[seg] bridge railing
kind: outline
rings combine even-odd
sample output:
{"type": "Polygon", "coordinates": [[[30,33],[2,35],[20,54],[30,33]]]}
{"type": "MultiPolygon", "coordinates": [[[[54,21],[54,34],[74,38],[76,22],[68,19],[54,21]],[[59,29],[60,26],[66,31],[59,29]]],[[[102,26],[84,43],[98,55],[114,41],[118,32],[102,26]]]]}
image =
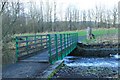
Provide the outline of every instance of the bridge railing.
{"type": "Polygon", "coordinates": [[[38,51],[41,51],[48,48],[47,41],[48,43],[48,36],[46,35],[31,35],[29,36],[17,36],[16,39],[16,54],[17,60],[25,57],[29,57],[28,56],[33,54],[34,53],[38,51]]]}
{"type": "Polygon", "coordinates": [[[52,35],[48,34],[48,43],[49,49],[48,47],[49,51],[49,61],[52,65],[55,61],[62,59],[66,56],[74,49],[75,49],[75,48],[77,45],[78,37],[78,33],[69,33],[67,34],[56,34],[52,35]]]}
{"type": "Polygon", "coordinates": [[[66,56],[76,47],[78,39],[78,33],[68,33],[66,34],[54,34],[38,35],[22,36],[17,36],[16,39],[16,56],[17,60],[22,59],[23,59],[32,55],[33,55],[38,52],[40,53],[41,50],[41,52],[44,51],[48,51],[49,57],[49,61],[52,65],[55,61],[62,59],[66,56]]]}

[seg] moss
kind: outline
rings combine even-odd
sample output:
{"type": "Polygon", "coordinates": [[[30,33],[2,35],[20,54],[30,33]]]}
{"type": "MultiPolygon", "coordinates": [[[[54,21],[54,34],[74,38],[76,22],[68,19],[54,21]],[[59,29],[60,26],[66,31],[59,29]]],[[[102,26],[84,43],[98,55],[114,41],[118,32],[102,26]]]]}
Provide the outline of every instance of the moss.
{"type": "Polygon", "coordinates": [[[62,62],[52,73],[48,76],[47,80],[50,80],[58,71],[62,66],[64,66],[62,62]]]}

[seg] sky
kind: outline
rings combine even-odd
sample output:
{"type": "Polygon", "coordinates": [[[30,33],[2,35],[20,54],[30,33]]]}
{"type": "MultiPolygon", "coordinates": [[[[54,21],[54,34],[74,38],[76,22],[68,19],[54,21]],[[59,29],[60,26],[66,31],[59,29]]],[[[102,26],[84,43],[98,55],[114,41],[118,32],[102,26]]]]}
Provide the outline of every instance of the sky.
{"type": "MultiPolygon", "coordinates": [[[[74,6],[81,9],[82,10],[92,9],[97,5],[103,5],[107,8],[111,8],[115,6],[113,5],[117,5],[120,0],[49,0],[51,2],[56,1],[57,5],[61,7],[62,6],[64,8],[68,7],[70,5],[74,6]]],[[[26,2],[30,1],[34,2],[39,3],[40,0],[20,0],[26,2]]],[[[47,0],[43,0],[44,2],[49,1],[47,0]]],[[[15,1],[16,0],[14,0],[14,1],[15,1]]]]}
{"type": "Polygon", "coordinates": [[[104,5],[108,8],[112,8],[115,4],[117,4],[119,0],[55,0],[58,2],[56,3],[61,3],[66,4],[63,6],[67,5],[65,6],[72,5],[73,5],[83,10],[91,9],[95,7],[97,5],[101,5],[99,4],[104,5]]]}

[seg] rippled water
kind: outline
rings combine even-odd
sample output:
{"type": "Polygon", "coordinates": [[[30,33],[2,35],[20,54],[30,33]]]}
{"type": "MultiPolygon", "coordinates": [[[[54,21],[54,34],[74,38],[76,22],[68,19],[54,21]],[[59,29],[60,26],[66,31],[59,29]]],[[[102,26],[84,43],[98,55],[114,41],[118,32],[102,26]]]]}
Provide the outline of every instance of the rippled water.
{"type": "Polygon", "coordinates": [[[80,57],[70,56],[66,56],[68,57],[64,58],[64,64],[67,66],[73,66],[71,67],[75,66],[73,67],[80,66],[91,66],[98,67],[96,66],[103,67],[109,67],[107,66],[112,67],[116,67],[120,66],[118,65],[120,61],[120,59],[119,59],[112,57],[98,58],[86,58],[80,57]]]}

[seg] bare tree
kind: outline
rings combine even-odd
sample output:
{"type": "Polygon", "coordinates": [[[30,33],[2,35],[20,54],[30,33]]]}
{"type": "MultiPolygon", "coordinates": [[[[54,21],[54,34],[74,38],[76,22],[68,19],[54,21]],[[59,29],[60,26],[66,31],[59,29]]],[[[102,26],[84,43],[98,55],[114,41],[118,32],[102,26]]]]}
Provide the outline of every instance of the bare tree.
{"type": "Polygon", "coordinates": [[[73,8],[72,11],[73,15],[72,13],[73,26],[73,30],[76,30],[77,28],[77,23],[79,20],[79,10],[78,10],[75,8],[73,8]]]}
{"type": "Polygon", "coordinates": [[[97,25],[98,19],[98,10],[99,12],[98,7],[96,4],[95,9],[95,27],[99,26],[97,25]]]}
{"type": "Polygon", "coordinates": [[[88,10],[88,15],[87,13],[88,17],[88,21],[91,21],[92,17],[91,14],[92,16],[91,11],[92,10],[88,10]]]}
{"type": "Polygon", "coordinates": [[[41,0],[40,5],[40,16],[41,14],[40,20],[42,32],[44,32],[44,26],[43,13],[43,2],[41,0]]]}
{"type": "Polygon", "coordinates": [[[88,15],[87,13],[88,19],[88,21],[90,21],[89,27],[93,26],[91,25],[92,15],[93,15],[92,10],[88,10],[88,15]]]}
{"type": "Polygon", "coordinates": [[[72,10],[70,6],[69,6],[66,11],[66,19],[68,22],[67,27],[70,29],[68,30],[72,30],[72,10]]]}
{"type": "Polygon", "coordinates": [[[8,1],[1,1],[1,5],[0,14],[1,15],[5,8],[5,6],[7,2],[8,1]]]}
{"type": "Polygon", "coordinates": [[[56,12],[56,2],[54,0],[54,26],[53,24],[54,28],[53,26],[54,30],[53,28],[52,31],[56,31],[56,19],[57,21],[56,12]]]}
{"type": "Polygon", "coordinates": [[[20,3],[18,2],[12,2],[10,3],[11,2],[7,3],[7,8],[6,6],[7,10],[3,13],[3,34],[2,32],[4,38],[7,34],[15,34],[15,32],[13,32],[13,28],[14,30],[13,26],[17,20],[18,18],[18,16],[20,12],[20,3]],[[6,21],[5,16],[9,21],[6,22],[5,19],[6,21]],[[10,11],[9,9],[10,7],[10,11]],[[8,15],[8,19],[7,17],[8,15]],[[9,7],[9,8],[8,9],[8,7],[9,7]]]}
{"type": "Polygon", "coordinates": [[[32,29],[31,29],[33,33],[36,33],[35,26],[35,19],[36,15],[37,11],[36,13],[37,10],[35,4],[37,3],[30,2],[30,10],[29,15],[30,13],[31,23],[32,29]]]}
{"type": "Polygon", "coordinates": [[[46,9],[44,18],[45,18],[45,23],[46,21],[45,26],[46,24],[45,29],[47,31],[52,31],[52,29],[54,29],[52,25],[52,6],[50,2],[49,1],[49,0],[46,2],[46,9]],[[46,16],[47,17],[45,17],[45,16],[46,16]]]}
{"type": "Polygon", "coordinates": [[[117,11],[118,11],[116,6],[115,5],[112,12],[113,14],[113,27],[116,27],[117,15],[117,11]]]}
{"type": "Polygon", "coordinates": [[[111,11],[109,10],[107,10],[107,28],[110,28],[111,23],[110,20],[111,20],[110,17],[111,11]]]}
{"type": "Polygon", "coordinates": [[[86,27],[86,17],[87,19],[86,11],[84,10],[82,15],[83,17],[82,16],[83,20],[83,27],[86,27]]]}

